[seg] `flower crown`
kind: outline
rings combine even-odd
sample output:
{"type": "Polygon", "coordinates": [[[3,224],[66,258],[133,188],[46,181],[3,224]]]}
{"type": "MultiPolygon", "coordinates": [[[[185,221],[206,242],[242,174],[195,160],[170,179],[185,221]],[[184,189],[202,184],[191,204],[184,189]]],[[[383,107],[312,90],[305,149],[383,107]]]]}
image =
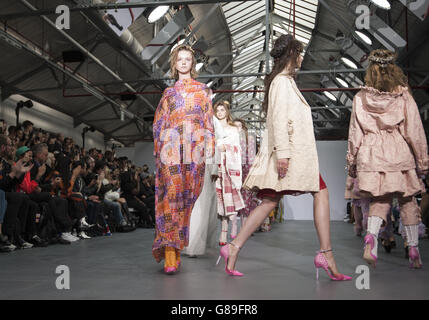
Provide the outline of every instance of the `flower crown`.
{"type": "Polygon", "coordinates": [[[396,57],[394,56],[396,55],[390,55],[386,57],[382,57],[373,55],[371,55],[370,54],[369,59],[372,63],[376,63],[380,65],[381,67],[385,67],[389,64],[393,63],[396,57]]]}

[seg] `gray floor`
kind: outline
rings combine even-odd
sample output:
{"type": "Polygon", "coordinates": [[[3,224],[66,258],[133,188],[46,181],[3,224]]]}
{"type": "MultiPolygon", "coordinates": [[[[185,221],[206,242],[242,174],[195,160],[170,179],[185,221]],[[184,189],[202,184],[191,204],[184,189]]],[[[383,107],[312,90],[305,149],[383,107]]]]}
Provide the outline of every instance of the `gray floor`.
{"type": "MultiPolygon", "coordinates": [[[[381,247],[377,268],[370,271],[370,290],[360,290],[356,289],[356,267],[365,263],[362,259],[362,239],[353,235],[352,225],[341,222],[332,222],[332,235],[337,263],[341,271],[354,277],[353,281],[343,282],[333,282],[324,274],[316,281],[313,257],[317,248],[317,240],[312,221],[292,221],[275,225],[270,233],[256,233],[248,242],[242,251],[237,268],[246,275],[242,278],[231,278],[223,272],[223,265],[215,266],[218,250],[210,249],[206,255],[196,259],[184,258],[181,270],[176,276],[163,275],[162,264],[156,264],[150,254],[154,230],[140,229],[130,234],[115,234],[111,237],[102,237],[78,242],[69,246],[55,246],[18,251],[0,255],[0,299],[200,299],[354,299],[429,299],[429,273],[427,269],[411,270],[403,256],[402,242],[397,236],[398,248],[387,255],[381,247]],[[67,265],[70,269],[70,290],[58,290],[55,285],[56,277],[55,270],[58,265],[67,265]]],[[[420,242],[424,265],[429,269],[429,240],[425,239],[420,242]]]]}

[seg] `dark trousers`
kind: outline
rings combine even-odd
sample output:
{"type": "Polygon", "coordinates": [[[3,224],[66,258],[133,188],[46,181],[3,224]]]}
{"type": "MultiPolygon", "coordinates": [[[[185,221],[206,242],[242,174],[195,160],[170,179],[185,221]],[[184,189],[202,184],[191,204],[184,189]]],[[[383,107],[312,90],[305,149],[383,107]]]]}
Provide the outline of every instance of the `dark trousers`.
{"type": "Polygon", "coordinates": [[[23,236],[27,238],[30,238],[36,234],[36,219],[37,205],[29,199],[28,195],[23,193],[13,192],[6,192],[7,209],[6,210],[3,227],[2,228],[4,234],[8,235],[8,237],[12,238],[17,235],[23,236]]]}
{"type": "Polygon", "coordinates": [[[50,213],[54,219],[55,225],[58,232],[70,232],[72,228],[72,221],[69,214],[68,207],[68,201],[59,197],[53,197],[50,193],[46,192],[41,192],[39,193],[33,193],[29,195],[31,200],[38,204],[45,202],[48,204],[50,213]]]}
{"type": "Polygon", "coordinates": [[[98,223],[102,225],[102,226],[106,226],[108,224],[107,223],[104,218],[104,211],[103,204],[87,200],[86,203],[87,204],[86,209],[86,214],[88,217],[88,223],[90,224],[94,224],[98,223]]]}
{"type": "Polygon", "coordinates": [[[127,198],[127,204],[129,208],[132,208],[136,210],[136,215],[138,216],[144,221],[148,223],[155,223],[155,218],[154,211],[150,210],[147,206],[143,204],[139,201],[133,198],[127,198]]]}

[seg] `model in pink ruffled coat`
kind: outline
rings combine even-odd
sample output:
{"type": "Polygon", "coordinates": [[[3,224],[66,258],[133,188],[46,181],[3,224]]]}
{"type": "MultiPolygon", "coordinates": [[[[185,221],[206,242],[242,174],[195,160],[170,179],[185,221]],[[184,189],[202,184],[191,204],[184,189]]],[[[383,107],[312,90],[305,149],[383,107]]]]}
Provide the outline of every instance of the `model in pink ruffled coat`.
{"type": "Polygon", "coordinates": [[[418,108],[411,94],[407,84],[407,79],[399,67],[394,64],[396,55],[391,51],[378,49],[372,52],[369,57],[370,62],[365,79],[366,85],[355,97],[353,103],[353,109],[350,122],[347,159],[350,176],[359,178],[359,192],[362,197],[372,198],[370,205],[367,232],[365,239],[364,259],[370,264],[375,266],[377,259],[377,238],[381,225],[387,221],[387,216],[390,212],[393,197],[397,197],[403,222],[410,248],[410,267],[419,269],[422,265],[418,248],[418,227],[420,220],[420,209],[414,196],[425,189],[420,178],[428,171],[428,159],[426,138],[418,108]]]}

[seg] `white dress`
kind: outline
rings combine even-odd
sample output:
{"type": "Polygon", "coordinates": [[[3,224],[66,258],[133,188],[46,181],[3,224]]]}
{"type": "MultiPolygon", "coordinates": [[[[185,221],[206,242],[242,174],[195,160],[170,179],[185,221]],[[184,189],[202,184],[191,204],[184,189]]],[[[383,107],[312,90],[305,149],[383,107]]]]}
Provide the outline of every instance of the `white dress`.
{"type": "MultiPolygon", "coordinates": [[[[195,203],[191,214],[189,232],[189,243],[187,247],[185,247],[182,253],[188,255],[202,255],[205,253],[206,247],[215,247],[217,239],[216,231],[217,229],[217,200],[215,184],[211,179],[211,175],[217,175],[219,158],[217,150],[215,150],[215,164],[206,164],[203,186],[202,190],[196,202],[195,203]]],[[[222,131],[222,127],[219,121],[215,116],[213,118],[216,140],[217,140],[222,131]]]]}

